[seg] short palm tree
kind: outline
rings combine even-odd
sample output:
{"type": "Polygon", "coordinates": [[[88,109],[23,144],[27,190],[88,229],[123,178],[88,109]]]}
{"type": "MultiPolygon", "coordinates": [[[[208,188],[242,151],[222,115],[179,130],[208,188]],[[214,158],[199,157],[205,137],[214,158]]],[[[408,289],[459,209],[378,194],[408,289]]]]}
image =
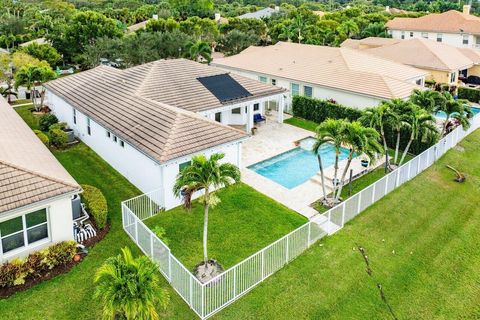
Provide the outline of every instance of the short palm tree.
{"type": "Polygon", "coordinates": [[[204,155],[198,155],[193,157],[190,165],[182,170],[177,177],[173,189],[174,194],[179,198],[184,191],[193,192],[203,190],[204,194],[201,200],[204,207],[203,247],[204,265],[207,270],[208,267],[208,253],[207,249],[208,225],[208,220],[209,208],[214,206],[220,202],[219,198],[215,194],[215,190],[221,187],[226,187],[232,184],[240,181],[240,171],[237,166],[229,163],[219,163],[226,156],[222,153],[214,153],[208,158],[204,155]]]}
{"type": "Polygon", "coordinates": [[[441,135],[439,136],[443,137],[446,132],[447,126],[451,118],[457,120],[466,130],[470,125],[469,118],[471,118],[473,114],[472,114],[470,106],[468,100],[460,99],[456,99],[448,92],[443,92],[442,95],[444,98],[441,104],[437,107],[436,111],[442,111],[446,114],[446,118],[443,125],[441,135]]]}
{"type": "Polygon", "coordinates": [[[442,95],[438,91],[430,90],[424,90],[414,89],[410,98],[410,102],[411,102],[428,111],[434,113],[443,99],[442,95]]]}
{"type": "Polygon", "coordinates": [[[338,183],[338,169],[340,152],[344,138],[345,125],[347,124],[347,120],[331,119],[327,119],[316,128],[316,140],[312,151],[316,154],[319,162],[320,171],[325,202],[327,204],[334,204],[334,202],[328,200],[326,195],[323,168],[321,158],[321,147],[327,144],[333,145],[335,152],[334,177],[333,178],[333,195],[335,199],[338,183]]]}
{"type": "Polygon", "coordinates": [[[342,135],[344,140],[343,145],[349,149],[349,153],[346,165],[342,174],[340,186],[335,197],[335,202],[339,201],[346,176],[354,156],[357,155],[362,155],[367,157],[372,164],[375,160],[375,154],[382,152],[382,147],[378,142],[380,135],[374,128],[364,127],[358,120],[353,122],[347,122],[344,126],[344,132],[342,135]]]}
{"type": "Polygon", "coordinates": [[[200,58],[202,58],[209,63],[212,61],[212,49],[208,43],[200,40],[199,40],[195,42],[188,42],[185,47],[186,51],[186,57],[190,59],[195,61],[199,61],[200,58]]]}
{"type": "Polygon", "coordinates": [[[386,38],[389,36],[385,26],[384,24],[380,22],[375,22],[377,23],[370,23],[362,32],[362,37],[366,38],[367,37],[381,37],[386,38]]]}
{"type": "Polygon", "coordinates": [[[410,132],[410,136],[398,166],[402,165],[413,141],[431,135],[438,135],[437,129],[435,125],[435,120],[433,115],[424,109],[417,106],[418,105],[413,105],[411,109],[405,116],[404,119],[408,126],[410,132]]]}
{"type": "Polygon", "coordinates": [[[363,124],[378,131],[382,140],[383,146],[383,150],[385,157],[385,174],[390,170],[390,164],[389,159],[388,148],[384,129],[386,124],[389,120],[390,111],[388,103],[382,103],[377,107],[373,108],[369,108],[365,110],[359,120],[363,124]]]}
{"type": "Polygon", "coordinates": [[[147,320],[154,319],[158,319],[158,315],[156,311],[156,306],[159,305],[164,308],[168,305],[169,297],[168,292],[160,287],[160,282],[158,268],[150,259],[144,256],[134,258],[129,250],[126,246],[118,256],[109,258],[97,271],[94,278],[96,285],[94,297],[100,299],[103,305],[103,319],[125,319],[129,320],[138,319],[147,320]]]}
{"type": "Polygon", "coordinates": [[[0,87],[0,95],[1,95],[6,98],[7,98],[8,103],[12,102],[11,101],[11,96],[19,97],[18,96],[18,95],[13,89],[10,83],[8,81],[7,86],[8,87],[0,87]]]}

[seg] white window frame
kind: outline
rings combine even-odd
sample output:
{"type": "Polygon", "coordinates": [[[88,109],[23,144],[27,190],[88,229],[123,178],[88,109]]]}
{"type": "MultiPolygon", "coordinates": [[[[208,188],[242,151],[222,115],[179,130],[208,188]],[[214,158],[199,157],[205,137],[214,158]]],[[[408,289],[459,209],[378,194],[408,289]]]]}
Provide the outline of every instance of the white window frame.
{"type": "Polygon", "coordinates": [[[123,140],[119,139],[119,141],[120,147],[124,148],[125,146],[125,142],[123,140]]]}
{"type": "Polygon", "coordinates": [[[448,83],[455,83],[456,77],[456,72],[452,72],[449,74],[449,78],[450,82],[448,83]]]}
{"type": "Polygon", "coordinates": [[[303,90],[304,96],[309,97],[313,97],[314,88],[311,86],[303,85],[303,90]],[[311,94],[309,95],[306,94],[306,90],[304,89],[309,88],[311,89],[311,94]]]}
{"type": "Polygon", "coordinates": [[[422,38],[428,39],[429,38],[428,33],[429,32],[422,32],[421,35],[422,38]]]}
{"type": "Polygon", "coordinates": [[[265,76],[259,76],[258,79],[259,77],[259,81],[266,84],[268,81],[267,77],[265,76]]]}
{"type": "Polygon", "coordinates": [[[73,122],[76,126],[77,122],[77,116],[76,109],[74,108],[72,108],[73,112],[73,122]]]}
{"type": "Polygon", "coordinates": [[[442,33],[438,33],[436,39],[437,42],[443,42],[443,35],[442,33]]]}
{"type": "Polygon", "coordinates": [[[462,37],[462,44],[464,45],[468,45],[469,43],[469,38],[468,34],[463,34],[462,37]]]}
{"type": "Polygon", "coordinates": [[[401,31],[401,39],[405,39],[405,31],[401,31]]]}
{"type": "Polygon", "coordinates": [[[87,119],[87,134],[91,136],[91,120],[88,116],[87,119]]]}
{"type": "Polygon", "coordinates": [[[294,96],[300,95],[300,85],[297,83],[291,83],[290,86],[290,90],[292,98],[294,96]],[[297,86],[296,93],[294,93],[293,87],[296,86],[297,86]]]}

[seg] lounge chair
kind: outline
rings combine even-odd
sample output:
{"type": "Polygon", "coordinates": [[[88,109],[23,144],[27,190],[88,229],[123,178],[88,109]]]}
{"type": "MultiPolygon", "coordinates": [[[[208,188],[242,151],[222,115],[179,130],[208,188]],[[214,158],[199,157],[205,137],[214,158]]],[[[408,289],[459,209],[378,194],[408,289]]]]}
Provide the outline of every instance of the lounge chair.
{"type": "Polygon", "coordinates": [[[266,122],[266,117],[261,115],[261,114],[256,113],[258,114],[254,114],[254,115],[253,119],[254,123],[266,122]]]}

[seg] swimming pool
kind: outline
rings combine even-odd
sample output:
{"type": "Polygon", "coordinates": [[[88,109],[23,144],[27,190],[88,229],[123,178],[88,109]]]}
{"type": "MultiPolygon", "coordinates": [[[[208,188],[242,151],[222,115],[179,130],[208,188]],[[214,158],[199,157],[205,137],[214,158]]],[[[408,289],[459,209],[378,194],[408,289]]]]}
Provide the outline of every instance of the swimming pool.
{"type": "MultiPolygon", "coordinates": [[[[442,119],[446,119],[446,113],[442,111],[435,113],[435,117],[442,119]]],[[[471,107],[471,112],[472,110],[473,116],[474,116],[479,113],[480,113],[480,108],[475,107],[471,107]]]]}
{"type": "MultiPolygon", "coordinates": [[[[265,177],[289,189],[292,189],[307,181],[319,171],[318,161],[316,155],[311,151],[316,139],[310,137],[302,140],[299,147],[293,149],[263,161],[250,166],[248,168],[265,177]]],[[[334,165],[335,159],[335,151],[333,145],[326,144],[321,147],[320,152],[324,168],[334,165]]],[[[348,156],[349,150],[341,147],[340,160],[345,160],[348,156]]]]}

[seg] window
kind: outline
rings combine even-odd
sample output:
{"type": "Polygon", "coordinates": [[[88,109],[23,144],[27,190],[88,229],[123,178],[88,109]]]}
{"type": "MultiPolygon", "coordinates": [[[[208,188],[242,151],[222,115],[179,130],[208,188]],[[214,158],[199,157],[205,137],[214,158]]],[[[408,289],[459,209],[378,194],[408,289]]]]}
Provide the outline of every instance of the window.
{"type": "Polygon", "coordinates": [[[263,76],[259,76],[259,81],[265,83],[267,83],[267,77],[263,76]]]}
{"type": "Polygon", "coordinates": [[[118,139],[117,136],[113,135],[113,141],[116,143],[118,139]]]}
{"type": "Polygon", "coordinates": [[[300,93],[300,89],[299,84],[293,83],[291,83],[291,95],[294,96],[299,95],[300,93]]]}
{"type": "Polygon", "coordinates": [[[416,84],[421,86],[423,82],[422,79],[417,79],[415,82],[416,84]]]}
{"type": "Polygon", "coordinates": [[[468,45],[469,43],[468,35],[463,35],[462,38],[462,42],[464,45],[468,45]]]}
{"type": "Polygon", "coordinates": [[[413,32],[410,32],[410,36],[411,38],[415,35],[414,34],[413,32]]]}
{"type": "Polygon", "coordinates": [[[437,34],[437,39],[436,37],[437,41],[438,42],[442,42],[443,38],[443,35],[441,34],[437,34]]]}
{"type": "Polygon", "coordinates": [[[403,30],[401,33],[401,39],[405,39],[405,33],[403,30]]]}
{"type": "Polygon", "coordinates": [[[123,149],[125,145],[125,144],[123,140],[120,140],[120,145],[123,149]]]}
{"type": "Polygon", "coordinates": [[[77,123],[76,110],[77,109],[73,109],[73,123],[76,124],[77,123]]]}
{"type": "Polygon", "coordinates": [[[422,32],[421,35],[422,38],[428,39],[428,33],[426,32],[422,32]]]}
{"type": "Polygon", "coordinates": [[[216,114],[215,112],[215,121],[220,122],[221,122],[221,112],[217,112],[216,114]]]}
{"type": "Polygon", "coordinates": [[[456,79],[456,72],[452,72],[454,73],[450,73],[450,83],[454,83],[456,79]]]}
{"type": "Polygon", "coordinates": [[[87,118],[87,131],[88,135],[91,135],[91,129],[90,122],[90,118],[87,118]]]}
{"type": "Polygon", "coordinates": [[[183,171],[183,170],[191,165],[191,161],[190,160],[186,162],[184,162],[179,164],[179,170],[180,172],[183,171]]]}
{"type": "Polygon", "coordinates": [[[271,84],[275,86],[277,83],[276,79],[271,79],[271,84]]]}
{"type": "Polygon", "coordinates": [[[47,209],[42,209],[31,213],[8,220],[0,222],[0,232],[1,236],[2,252],[5,253],[16,249],[21,248],[41,240],[48,238],[47,209]]]}
{"type": "Polygon", "coordinates": [[[109,139],[111,137],[111,133],[108,131],[106,131],[106,135],[109,139]]]}
{"type": "Polygon", "coordinates": [[[257,104],[254,104],[253,110],[256,111],[260,110],[259,109],[259,103],[255,103],[257,104]]]}
{"type": "Polygon", "coordinates": [[[313,95],[313,88],[309,86],[304,86],[304,96],[308,97],[312,97],[313,95]]]}
{"type": "Polygon", "coordinates": [[[236,109],[232,109],[231,112],[233,114],[241,114],[241,108],[234,108],[236,109]]]}

